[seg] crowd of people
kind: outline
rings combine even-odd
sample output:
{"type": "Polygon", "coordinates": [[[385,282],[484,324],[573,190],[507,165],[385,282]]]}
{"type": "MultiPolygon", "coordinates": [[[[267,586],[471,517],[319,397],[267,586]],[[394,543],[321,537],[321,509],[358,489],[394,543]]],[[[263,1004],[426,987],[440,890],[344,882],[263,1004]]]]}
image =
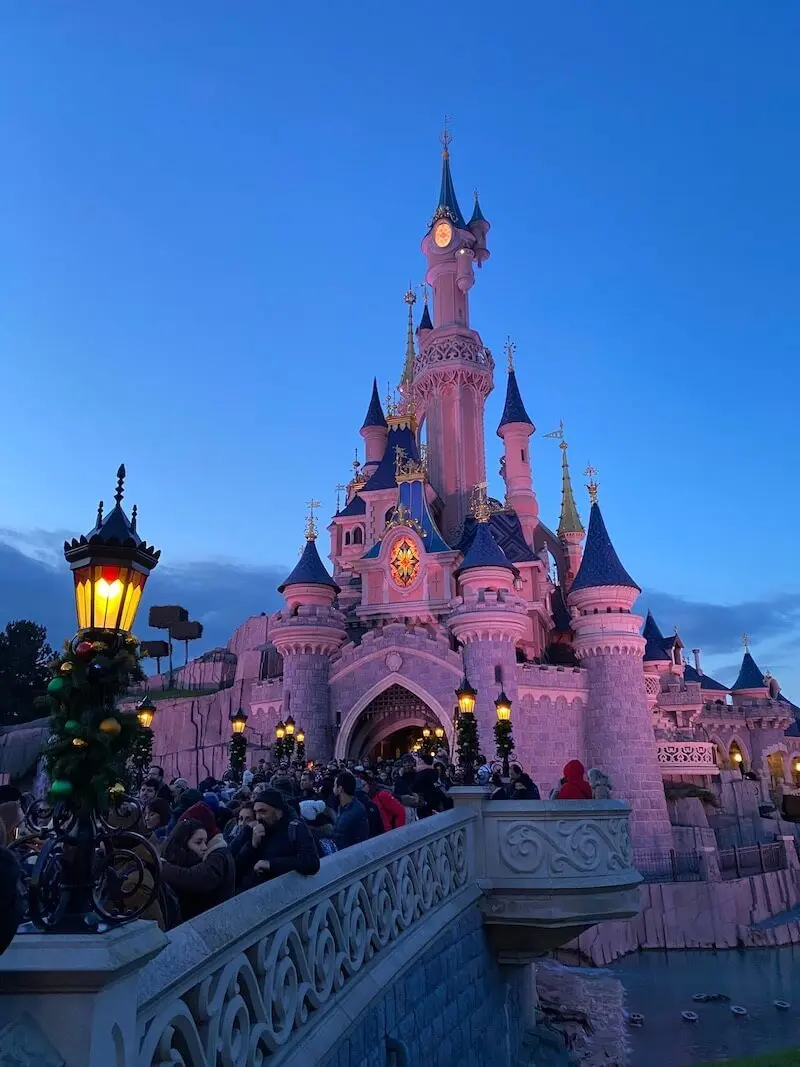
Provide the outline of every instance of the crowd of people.
{"type": "MultiPolygon", "coordinates": [[[[408,754],[396,761],[361,762],[332,760],[324,766],[269,766],[264,759],[245,772],[241,783],[207,778],[195,788],[182,776],[167,783],[161,768],[152,765],[133,804],[124,804],[107,818],[122,831],[133,831],[144,837],[140,858],[150,871],[156,856],[161,876],[141,879],[141,870],[128,907],[146,906],[142,917],[156,921],[162,929],[170,929],[259,884],[293,871],[306,876],[318,873],[323,858],[374,837],[453,807],[449,789],[459,779],[445,755],[408,754]]],[[[26,798],[11,786],[0,786],[0,899],[8,881],[8,899],[0,909],[7,921],[0,930],[0,953],[4,950],[20,919],[16,885],[20,871],[11,852],[3,846],[14,839],[23,820],[26,798]]],[[[476,783],[490,789],[492,800],[539,800],[539,789],[519,763],[511,763],[507,778],[484,762],[476,771],[476,783]]],[[[609,781],[600,771],[590,771],[588,781],[583,764],[574,759],[564,767],[564,776],[550,798],[574,801],[608,795],[609,781]]]]}

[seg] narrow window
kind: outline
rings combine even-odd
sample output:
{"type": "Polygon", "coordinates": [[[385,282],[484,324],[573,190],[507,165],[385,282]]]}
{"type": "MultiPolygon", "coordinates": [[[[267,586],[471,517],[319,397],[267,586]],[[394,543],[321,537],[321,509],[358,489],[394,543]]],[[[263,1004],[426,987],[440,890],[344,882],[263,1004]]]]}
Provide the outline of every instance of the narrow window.
{"type": "Polygon", "coordinates": [[[345,540],[344,542],[346,546],[349,546],[351,542],[351,535],[349,529],[345,534],[345,540]]]}
{"type": "Polygon", "coordinates": [[[353,543],[359,545],[363,543],[363,533],[361,527],[356,527],[353,533],[353,543]]]}
{"type": "Polygon", "coordinates": [[[502,684],[502,667],[498,665],[494,667],[495,683],[502,684]]]}

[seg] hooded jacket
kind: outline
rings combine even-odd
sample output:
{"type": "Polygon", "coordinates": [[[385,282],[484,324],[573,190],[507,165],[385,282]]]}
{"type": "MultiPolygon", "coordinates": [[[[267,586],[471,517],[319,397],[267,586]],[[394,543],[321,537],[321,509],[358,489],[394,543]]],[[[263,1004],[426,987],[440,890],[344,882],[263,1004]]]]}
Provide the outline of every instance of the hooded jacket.
{"type": "Polygon", "coordinates": [[[281,818],[274,826],[266,828],[266,832],[257,846],[252,845],[252,832],[254,824],[242,833],[242,845],[236,849],[235,865],[240,891],[248,889],[265,881],[291,871],[308,876],[316,874],[321,867],[316,844],[309,828],[303,820],[296,818],[290,809],[284,808],[281,818]],[[258,872],[254,870],[255,863],[261,860],[269,861],[270,869],[266,872],[258,872]]]}
{"type": "Polygon", "coordinates": [[[235,890],[235,863],[227,843],[220,833],[209,841],[207,851],[203,859],[189,868],[163,861],[161,871],[163,881],[176,892],[180,903],[181,918],[185,921],[231,898],[235,890]]]}
{"type": "Polygon", "coordinates": [[[563,774],[567,781],[559,790],[557,800],[592,800],[592,789],[585,777],[585,768],[580,760],[575,759],[570,761],[565,765],[563,774]]]}

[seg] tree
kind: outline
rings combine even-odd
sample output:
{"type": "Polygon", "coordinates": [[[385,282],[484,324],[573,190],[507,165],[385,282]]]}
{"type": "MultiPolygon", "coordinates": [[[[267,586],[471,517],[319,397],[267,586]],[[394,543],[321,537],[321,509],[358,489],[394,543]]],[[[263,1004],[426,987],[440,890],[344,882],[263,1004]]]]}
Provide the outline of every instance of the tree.
{"type": "Polygon", "coordinates": [[[50,675],[48,665],[54,654],[46,639],[46,628],[30,620],[16,620],[7,624],[4,631],[0,631],[0,725],[12,725],[29,721],[42,714],[34,705],[34,700],[45,692],[50,675]]]}

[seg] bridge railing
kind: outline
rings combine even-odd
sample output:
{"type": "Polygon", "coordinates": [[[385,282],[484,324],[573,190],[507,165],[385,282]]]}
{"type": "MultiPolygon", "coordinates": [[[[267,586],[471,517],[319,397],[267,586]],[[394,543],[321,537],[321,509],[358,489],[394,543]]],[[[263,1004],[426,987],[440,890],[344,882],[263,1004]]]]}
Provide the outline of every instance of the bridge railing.
{"type": "Polygon", "coordinates": [[[455,810],[395,830],[323,860],[320,872],[309,879],[292,873],[244,893],[165,934],[143,920],[104,934],[69,935],[19,934],[0,961],[0,1027],[39,1028],[69,1067],[164,1067],[169,1063],[205,1067],[258,1063],[266,1067],[304,1067],[326,1061],[358,1016],[462,914],[479,904],[497,954],[508,962],[566,939],[598,921],[634,914],[639,876],[632,866],[627,805],[621,802],[491,802],[466,790],[455,791],[455,810]]]}

